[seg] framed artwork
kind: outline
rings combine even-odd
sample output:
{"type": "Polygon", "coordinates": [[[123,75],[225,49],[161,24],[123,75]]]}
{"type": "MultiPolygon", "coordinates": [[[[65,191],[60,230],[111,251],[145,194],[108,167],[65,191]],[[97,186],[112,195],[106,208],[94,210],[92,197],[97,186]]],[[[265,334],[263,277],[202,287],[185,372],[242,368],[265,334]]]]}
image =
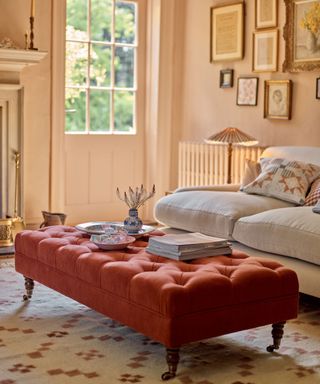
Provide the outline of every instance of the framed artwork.
{"type": "Polygon", "coordinates": [[[241,0],[241,2],[213,7],[211,7],[210,30],[210,60],[211,62],[242,59],[244,54],[244,4],[241,0]]]}
{"type": "Polygon", "coordinates": [[[283,64],[283,70],[291,72],[320,70],[320,44],[319,40],[320,26],[320,0],[284,0],[286,7],[286,22],[284,30],[285,46],[285,60],[283,64]]]}
{"type": "Polygon", "coordinates": [[[220,88],[232,88],[233,86],[233,69],[223,69],[225,70],[220,70],[220,88]]]}
{"type": "Polygon", "coordinates": [[[316,79],[316,99],[320,99],[320,77],[316,79]]]}
{"type": "Polygon", "coordinates": [[[291,119],[291,111],[292,89],[292,80],[265,80],[264,114],[264,118],[275,119],[284,119],[288,120],[291,119]]]}
{"type": "Polygon", "coordinates": [[[239,77],[238,79],[237,96],[237,105],[242,106],[257,106],[258,84],[259,78],[257,77],[239,77]]]}
{"type": "Polygon", "coordinates": [[[268,28],[272,28],[277,27],[278,19],[278,0],[255,0],[255,28],[257,29],[268,28]]]}
{"type": "Polygon", "coordinates": [[[255,32],[253,34],[253,63],[252,67],[254,72],[274,72],[278,70],[278,36],[279,34],[277,29],[273,30],[267,30],[255,32]]]}

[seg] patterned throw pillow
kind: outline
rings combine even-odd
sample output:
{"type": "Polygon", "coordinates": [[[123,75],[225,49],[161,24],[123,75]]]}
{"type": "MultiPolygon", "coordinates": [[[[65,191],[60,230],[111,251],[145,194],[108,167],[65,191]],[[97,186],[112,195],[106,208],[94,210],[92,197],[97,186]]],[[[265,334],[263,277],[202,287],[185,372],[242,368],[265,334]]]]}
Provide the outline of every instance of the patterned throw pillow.
{"type": "Polygon", "coordinates": [[[262,159],[261,164],[262,172],[253,182],[243,188],[244,192],[274,197],[282,200],[298,204],[303,205],[305,200],[305,196],[311,183],[320,176],[320,166],[305,163],[297,161],[293,161],[281,158],[268,159],[262,159]]]}
{"type": "Polygon", "coordinates": [[[312,206],[316,205],[317,201],[320,200],[320,178],[318,178],[312,183],[310,191],[307,196],[305,202],[304,206],[312,206]]]}
{"type": "Polygon", "coordinates": [[[242,191],[243,187],[254,181],[258,176],[261,172],[261,168],[260,163],[249,159],[245,159],[245,165],[244,174],[242,178],[240,189],[242,191]]]}

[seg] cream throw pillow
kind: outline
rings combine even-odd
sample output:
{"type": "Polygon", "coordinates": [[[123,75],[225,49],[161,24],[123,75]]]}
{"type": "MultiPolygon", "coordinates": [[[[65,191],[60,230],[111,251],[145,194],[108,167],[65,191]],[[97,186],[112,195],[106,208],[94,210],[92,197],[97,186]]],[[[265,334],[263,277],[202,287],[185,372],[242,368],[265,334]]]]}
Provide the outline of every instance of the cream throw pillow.
{"type": "Polygon", "coordinates": [[[305,197],[310,185],[320,174],[320,167],[316,165],[279,158],[268,158],[260,160],[262,172],[253,182],[243,188],[244,192],[249,193],[263,195],[277,198],[286,201],[302,205],[305,201],[305,197]]]}
{"type": "Polygon", "coordinates": [[[255,180],[261,172],[261,168],[260,163],[257,162],[249,159],[245,159],[245,167],[244,174],[242,178],[240,189],[242,191],[243,187],[249,184],[255,180]]]}

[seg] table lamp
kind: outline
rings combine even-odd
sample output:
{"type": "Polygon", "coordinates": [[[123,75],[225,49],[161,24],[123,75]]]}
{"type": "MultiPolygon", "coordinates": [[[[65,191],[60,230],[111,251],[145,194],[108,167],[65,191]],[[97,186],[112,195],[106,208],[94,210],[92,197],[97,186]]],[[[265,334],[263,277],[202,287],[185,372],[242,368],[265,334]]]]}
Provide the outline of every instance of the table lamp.
{"type": "Polygon", "coordinates": [[[221,131],[210,136],[210,137],[204,141],[209,144],[215,144],[228,143],[228,164],[227,183],[231,185],[231,171],[233,144],[236,144],[249,146],[257,144],[259,142],[255,138],[243,132],[237,128],[232,127],[228,127],[221,131]]]}

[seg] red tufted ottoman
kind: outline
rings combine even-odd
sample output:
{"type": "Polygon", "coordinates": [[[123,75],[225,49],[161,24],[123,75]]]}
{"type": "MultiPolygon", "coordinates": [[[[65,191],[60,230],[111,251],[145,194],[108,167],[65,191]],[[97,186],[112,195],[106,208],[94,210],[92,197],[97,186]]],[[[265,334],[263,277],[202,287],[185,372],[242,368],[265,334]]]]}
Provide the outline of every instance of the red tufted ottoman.
{"type": "Polygon", "coordinates": [[[298,301],[298,281],[295,273],[272,260],[254,258],[235,251],[232,256],[218,256],[200,259],[190,262],[179,262],[149,254],[145,250],[147,238],[139,239],[124,251],[102,251],[89,241],[88,236],[72,227],[56,226],[34,231],[23,231],[16,236],[16,270],[25,276],[26,294],[25,299],[31,298],[33,287],[35,280],[102,313],[111,318],[127,325],[149,337],[166,345],[169,371],[162,375],[163,380],[174,377],[179,359],[179,347],[186,343],[268,324],[273,324],[273,344],[267,348],[270,352],[279,347],[285,321],[297,317],[298,301]]]}

